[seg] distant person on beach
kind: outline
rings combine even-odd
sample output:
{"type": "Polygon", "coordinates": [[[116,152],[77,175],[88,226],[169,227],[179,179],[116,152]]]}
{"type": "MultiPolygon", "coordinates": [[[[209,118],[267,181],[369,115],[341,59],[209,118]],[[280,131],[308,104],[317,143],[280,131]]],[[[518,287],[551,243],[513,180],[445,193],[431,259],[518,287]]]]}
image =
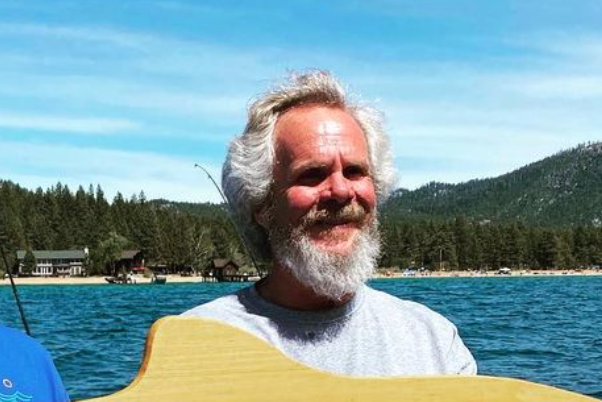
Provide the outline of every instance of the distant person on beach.
{"type": "Polygon", "coordinates": [[[375,270],[380,250],[377,208],[392,190],[395,176],[388,139],[382,125],[381,115],[373,109],[354,103],[334,76],[325,71],[313,71],[295,76],[265,93],[250,106],[246,128],[231,144],[223,170],[223,188],[237,219],[244,228],[244,234],[258,255],[272,262],[269,274],[253,286],[185,312],[185,316],[214,318],[241,328],[269,342],[291,357],[312,367],[336,373],[357,376],[382,376],[460,374],[476,374],[476,363],[451,322],[424,306],[377,291],[365,285],[375,270]]]}
{"type": "Polygon", "coordinates": [[[21,332],[7,327],[0,324],[0,401],[26,401],[65,402],[69,400],[66,390],[48,352],[38,342],[21,332]]]}

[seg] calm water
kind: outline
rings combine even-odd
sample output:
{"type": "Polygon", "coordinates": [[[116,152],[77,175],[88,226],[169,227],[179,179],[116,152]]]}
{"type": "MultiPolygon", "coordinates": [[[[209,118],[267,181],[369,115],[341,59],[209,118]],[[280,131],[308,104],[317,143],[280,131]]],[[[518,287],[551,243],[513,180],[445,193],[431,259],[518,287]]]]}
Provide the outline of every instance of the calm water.
{"type": "MultiPolygon", "coordinates": [[[[515,377],[557,386],[602,398],[602,277],[537,277],[533,278],[464,278],[383,280],[371,282],[374,287],[400,297],[420,302],[440,312],[457,324],[465,341],[476,357],[481,374],[515,377]]],[[[21,287],[20,291],[33,333],[52,353],[72,398],[79,399],[110,393],[127,385],[136,374],[141,358],[145,336],[152,322],[165,315],[176,314],[244,286],[240,284],[168,284],[164,286],[139,285],[133,286],[106,285],[86,286],[37,286],[21,287]]],[[[1,322],[20,328],[17,310],[8,287],[0,287],[1,322]]]]}

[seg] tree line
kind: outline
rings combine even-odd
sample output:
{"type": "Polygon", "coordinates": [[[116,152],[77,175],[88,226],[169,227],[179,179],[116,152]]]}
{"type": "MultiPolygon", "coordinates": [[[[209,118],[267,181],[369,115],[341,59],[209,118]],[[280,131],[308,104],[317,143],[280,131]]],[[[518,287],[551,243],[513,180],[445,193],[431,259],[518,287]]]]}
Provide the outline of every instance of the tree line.
{"type": "MultiPolygon", "coordinates": [[[[162,264],[175,271],[183,267],[204,268],[211,259],[224,256],[242,258],[241,249],[234,230],[223,208],[219,205],[199,204],[197,214],[183,212],[169,205],[147,200],[143,192],[126,199],[119,192],[109,204],[101,186],[91,186],[86,190],[81,186],[74,192],[60,183],[44,191],[40,188],[32,192],[8,181],[0,181],[0,243],[9,259],[9,265],[14,265],[17,250],[61,250],[90,248],[90,257],[88,269],[89,274],[111,274],[111,263],[123,249],[142,249],[147,263],[162,264]]],[[[3,262],[0,267],[6,269],[3,262]]]]}
{"type": "Polygon", "coordinates": [[[529,226],[563,226],[602,225],[601,203],[602,199],[602,143],[588,143],[557,154],[498,177],[471,180],[466,182],[455,184],[431,182],[415,190],[398,189],[387,202],[395,213],[422,219],[446,219],[460,215],[499,222],[519,219],[529,226]]]}
{"type": "MultiPolygon", "coordinates": [[[[111,264],[122,249],[143,249],[147,263],[162,264],[176,271],[186,266],[201,271],[213,258],[232,258],[243,264],[249,265],[249,261],[223,205],[210,204],[174,203],[161,200],[148,201],[143,192],[126,199],[120,192],[109,202],[100,186],[72,190],[60,183],[46,190],[39,188],[33,192],[9,181],[0,181],[0,244],[6,252],[10,265],[14,265],[17,250],[57,250],[90,248],[90,258],[88,269],[89,274],[111,274],[111,264]]],[[[405,268],[410,266],[425,267],[432,269],[496,269],[502,267],[547,269],[589,267],[602,264],[602,229],[598,227],[546,228],[515,222],[496,223],[485,221],[475,221],[462,217],[440,221],[407,219],[401,214],[389,213],[384,207],[381,219],[383,250],[379,266],[405,268]]]]}
{"type": "Polygon", "coordinates": [[[437,269],[469,270],[474,269],[498,269],[504,267],[515,269],[558,269],[589,268],[602,265],[602,228],[590,226],[582,226],[571,228],[559,228],[528,226],[521,222],[506,222],[498,223],[470,220],[462,216],[442,221],[403,221],[399,218],[387,220],[385,215],[381,225],[384,242],[381,266],[396,266],[401,267],[416,266],[437,269]]]}

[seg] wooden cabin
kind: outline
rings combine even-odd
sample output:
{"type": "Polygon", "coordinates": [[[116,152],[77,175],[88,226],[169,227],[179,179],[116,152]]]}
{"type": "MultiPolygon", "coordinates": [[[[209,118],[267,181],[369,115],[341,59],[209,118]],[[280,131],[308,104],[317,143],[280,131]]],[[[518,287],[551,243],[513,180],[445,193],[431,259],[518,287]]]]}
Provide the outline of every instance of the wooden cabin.
{"type": "Polygon", "coordinates": [[[248,281],[248,275],[239,273],[239,265],[234,261],[230,259],[213,259],[207,269],[203,273],[203,277],[208,280],[212,279],[218,282],[235,282],[248,281]]]}
{"type": "Polygon", "coordinates": [[[118,272],[132,272],[134,267],[144,267],[145,263],[143,251],[139,250],[123,250],[118,259],[115,263],[115,267],[118,272]]]}

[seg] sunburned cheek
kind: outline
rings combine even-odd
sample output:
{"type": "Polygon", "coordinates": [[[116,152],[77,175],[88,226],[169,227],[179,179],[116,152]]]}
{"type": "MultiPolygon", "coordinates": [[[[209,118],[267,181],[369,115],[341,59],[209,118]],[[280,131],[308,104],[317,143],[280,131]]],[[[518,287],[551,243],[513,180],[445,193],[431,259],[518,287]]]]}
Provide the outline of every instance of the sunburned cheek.
{"type": "Polygon", "coordinates": [[[287,200],[289,205],[291,209],[305,213],[307,209],[311,208],[317,201],[319,197],[317,190],[312,188],[291,188],[287,193],[287,200]]]}
{"type": "Polygon", "coordinates": [[[358,197],[362,202],[366,204],[372,209],[376,204],[376,196],[374,184],[371,180],[367,180],[360,183],[357,183],[355,187],[355,192],[358,197]]]}

